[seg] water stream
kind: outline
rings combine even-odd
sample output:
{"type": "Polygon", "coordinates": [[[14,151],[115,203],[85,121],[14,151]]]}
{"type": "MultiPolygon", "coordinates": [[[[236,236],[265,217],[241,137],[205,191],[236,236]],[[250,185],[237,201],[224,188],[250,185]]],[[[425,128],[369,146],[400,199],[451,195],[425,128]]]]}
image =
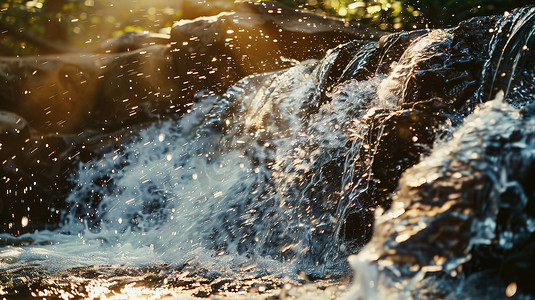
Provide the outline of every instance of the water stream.
{"type": "MultiPolygon", "coordinates": [[[[142,130],[128,143],[115,145],[114,150],[86,163],[81,162],[70,178],[72,189],[65,198],[69,209],[60,212],[63,221],[59,229],[25,234],[17,237],[2,233],[3,246],[0,250],[0,269],[7,274],[20,273],[9,280],[37,277],[43,274],[67,274],[73,281],[77,274],[72,267],[88,267],[101,274],[110,266],[121,268],[158,268],[160,287],[176,279],[185,265],[206,277],[259,278],[266,276],[297,282],[301,278],[341,278],[353,271],[357,273],[347,299],[394,297],[391,291],[400,297],[413,296],[424,287],[414,283],[432,273],[444,269],[451,280],[464,280],[456,273],[459,266],[469,261],[471,249],[497,242],[501,248],[508,250],[526,240],[535,229],[531,212],[519,213],[524,223],[498,230],[496,220],[499,209],[470,203],[461,217],[448,201],[429,210],[425,209],[425,197],[439,187],[448,188],[445,198],[468,202],[470,187],[457,187],[458,182],[486,181],[489,177],[493,183],[483,198],[498,202],[497,207],[517,207],[497,201],[503,193],[525,190],[529,180],[508,170],[516,166],[506,153],[518,153],[530,167],[533,161],[534,121],[529,104],[534,96],[532,52],[535,8],[527,8],[504,18],[494,31],[488,59],[482,72],[483,84],[472,99],[479,103],[497,97],[458,125],[467,112],[457,111],[447,118],[422,116],[415,107],[407,108],[411,80],[421,63],[442,49],[451,46],[452,32],[447,30],[433,30],[414,40],[388,72],[362,70],[379,49],[375,42],[354,42],[331,50],[323,59],[300,62],[285,70],[246,77],[221,95],[201,91],[195,104],[181,120],[162,120],[142,130]],[[439,259],[426,245],[437,242],[427,236],[412,238],[435,223],[446,231],[449,223],[474,235],[446,235],[436,251],[446,253],[439,259]],[[408,147],[390,141],[392,132],[407,137],[408,147]],[[404,133],[404,117],[422,128],[404,133]],[[420,198],[424,199],[418,213],[408,214],[420,198]],[[489,154],[496,140],[506,145],[489,154]],[[343,50],[353,54],[349,62],[343,60],[343,50]],[[461,250],[450,245],[452,240],[460,240],[461,250]],[[437,211],[450,213],[447,218],[437,218],[437,211]],[[404,251],[417,258],[403,260],[404,251]],[[506,91],[501,97],[492,92],[497,89],[506,91]],[[391,196],[402,173],[397,194],[391,196]],[[405,240],[415,246],[403,248],[405,240]],[[404,172],[422,158],[420,163],[404,172]]],[[[532,206],[533,194],[518,191],[522,207],[532,206]]],[[[441,294],[430,287],[426,290],[432,297],[441,294]]]]}

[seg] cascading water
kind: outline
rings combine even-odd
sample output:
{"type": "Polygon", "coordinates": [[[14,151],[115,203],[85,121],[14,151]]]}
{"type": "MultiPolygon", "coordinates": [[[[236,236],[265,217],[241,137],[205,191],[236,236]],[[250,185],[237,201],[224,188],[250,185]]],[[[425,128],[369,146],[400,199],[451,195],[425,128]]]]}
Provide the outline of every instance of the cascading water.
{"type": "MultiPolygon", "coordinates": [[[[375,99],[379,78],[362,81],[351,80],[337,86],[329,95],[329,101],[322,103],[320,87],[339,54],[341,48],[332,51],[324,60],[303,62],[285,71],[245,78],[221,97],[206,94],[180,122],[164,121],[140,132],[129,144],[117,145],[115,150],[87,163],[81,163],[78,172],[72,177],[73,187],[67,198],[70,208],[63,213],[64,224],[58,232],[42,232],[30,235],[36,244],[51,244],[45,247],[17,249],[19,257],[37,255],[43,251],[48,254],[47,266],[57,253],[66,265],[56,265],[52,272],[65,267],[77,260],[79,264],[111,264],[198,263],[200,267],[220,268],[224,266],[234,271],[255,266],[255,272],[266,272],[277,275],[295,274],[298,269],[319,277],[328,274],[342,275],[348,271],[346,258],[349,253],[338,231],[348,203],[339,200],[355,171],[350,153],[361,146],[357,139],[351,140],[348,129],[355,125],[355,117],[362,115],[375,99]]],[[[13,250],[3,255],[13,255],[13,250]]]]}
{"type": "Polygon", "coordinates": [[[371,79],[363,82],[349,81],[333,90],[330,102],[321,104],[317,87],[324,76],[323,72],[334,63],[337,53],[333,52],[323,62],[306,62],[279,73],[253,76],[243,80],[225,94],[223,99],[208,95],[201,100],[189,115],[178,122],[163,122],[141,132],[133,142],[105,155],[101,159],[81,165],[78,173],[72,180],[77,184],[66,200],[73,208],[65,215],[66,223],[61,230],[78,236],[82,243],[94,243],[116,248],[122,256],[124,246],[145,248],[163,262],[180,262],[201,251],[212,253],[206,259],[211,260],[217,255],[243,256],[235,268],[245,263],[256,264],[257,258],[268,257],[285,263],[284,271],[303,269],[308,273],[323,276],[327,273],[346,273],[344,243],[334,232],[347,203],[342,204],[339,199],[344,190],[343,179],[353,171],[346,146],[350,140],[347,128],[354,126],[353,119],[374,99],[379,79],[371,79]],[[318,105],[317,114],[302,114],[303,110],[312,105],[318,105]],[[215,107],[228,102],[227,108],[215,107]]]}
{"type": "Polygon", "coordinates": [[[534,84],[528,79],[523,82],[525,77],[532,77],[532,69],[529,65],[534,63],[528,58],[533,55],[535,28],[535,10],[532,6],[517,10],[514,14],[509,14],[503,18],[493,31],[496,31],[498,34],[493,35],[489,49],[491,57],[485,64],[482,76],[485,81],[477,95],[480,102],[486,99],[493,99],[498,91],[503,90],[506,97],[510,92],[513,103],[520,107],[524,101],[523,97],[529,97],[529,87],[524,86],[534,84]],[[517,93],[520,103],[516,104],[514,100],[517,93]],[[527,92],[522,90],[527,88],[527,92]]]}
{"type": "MultiPolygon", "coordinates": [[[[525,188],[524,180],[499,169],[515,166],[494,145],[500,141],[510,141],[505,150],[531,161],[533,125],[530,106],[524,108],[525,112],[496,100],[469,118],[457,129],[466,111],[462,92],[455,82],[467,74],[448,69],[436,76],[431,73],[449,59],[448,51],[459,45],[455,30],[418,31],[415,36],[405,35],[392,36],[381,49],[376,43],[356,41],[331,49],[323,59],[300,62],[286,70],[246,77],[220,95],[202,91],[197,96],[198,100],[180,121],[161,121],[141,131],[126,144],[116,145],[112,151],[80,165],[71,179],[72,188],[65,199],[70,209],[61,212],[63,221],[59,229],[16,236],[0,235],[6,246],[0,252],[0,269],[11,273],[30,264],[40,272],[63,272],[75,266],[161,267],[162,283],[181,277],[177,273],[188,264],[208,277],[273,275],[297,280],[298,270],[315,277],[339,276],[349,273],[348,255],[363,251],[350,259],[357,274],[353,292],[348,297],[382,297],[394,290],[399,297],[414,296],[423,287],[414,283],[429,273],[443,271],[454,279],[470,261],[473,249],[496,242],[499,249],[523,243],[534,230],[532,215],[519,213],[526,221],[524,225],[507,225],[501,234],[495,234],[497,207],[516,207],[506,201],[480,208],[480,202],[471,203],[465,211],[455,208],[467,199],[478,198],[466,190],[491,177],[492,186],[483,192],[489,199],[525,188]],[[439,78],[455,87],[441,95],[426,87],[416,90],[419,78],[439,78]],[[421,237],[416,233],[434,229],[447,233],[451,228],[465,230],[469,235],[444,234],[444,240],[431,234],[421,237]],[[404,173],[391,210],[380,216],[379,212],[388,209],[400,175],[423,157],[423,161],[404,173]],[[436,207],[426,202],[435,189],[448,188],[444,200],[438,190],[436,207]],[[400,41],[408,44],[401,56],[393,52],[400,41]],[[383,73],[384,65],[395,61],[390,71],[383,73]],[[378,216],[375,232],[371,241],[374,223],[374,213],[378,216]],[[501,162],[496,171],[491,164],[501,162]]],[[[483,71],[483,84],[474,95],[474,103],[496,88],[504,88],[521,108],[533,98],[533,81],[516,74],[533,72],[527,51],[533,41],[534,7],[516,11],[498,23],[483,71]],[[514,56],[511,68],[506,71],[502,63],[493,67],[494,59],[502,52],[506,58],[514,56]],[[506,30],[511,30],[503,52],[498,49],[506,30]],[[498,72],[510,72],[505,84],[496,79],[498,72]]],[[[519,192],[521,205],[530,207],[533,195],[519,192]]],[[[430,298],[441,293],[429,290],[430,298]]]]}

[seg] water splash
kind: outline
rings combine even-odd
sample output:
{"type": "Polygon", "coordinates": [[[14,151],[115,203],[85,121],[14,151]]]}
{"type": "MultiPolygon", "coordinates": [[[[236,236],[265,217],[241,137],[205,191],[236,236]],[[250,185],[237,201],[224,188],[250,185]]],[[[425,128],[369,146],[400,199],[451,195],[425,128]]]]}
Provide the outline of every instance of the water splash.
{"type": "Polygon", "coordinates": [[[400,59],[392,65],[392,70],[387,79],[382,82],[380,86],[378,95],[382,105],[387,107],[393,104],[398,106],[404,103],[403,100],[407,97],[409,82],[422,61],[428,59],[432,56],[436,55],[450,47],[452,35],[444,30],[433,30],[428,33],[422,35],[414,40],[411,44],[405,51],[400,59]]]}
{"type": "Polygon", "coordinates": [[[514,13],[506,12],[505,16],[498,22],[495,28],[491,29],[492,39],[489,48],[490,58],[486,63],[482,75],[484,81],[477,95],[479,103],[483,102],[489,99],[493,99],[498,91],[503,90],[506,98],[512,93],[513,104],[520,106],[524,104],[530,99],[534,89],[532,80],[533,62],[530,58],[533,56],[535,47],[535,7],[529,6],[514,11],[514,13]],[[517,84],[513,84],[516,80],[517,84]]]}
{"type": "MultiPolygon", "coordinates": [[[[346,259],[348,251],[339,225],[347,212],[345,207],[355,200],[342,197],[355,173],[354,161],[359,155],[362,140],[354,134],[360,119],[375,102],[380,76],[364,81],[349,80],[335,86],[327,80],[350,45],[334,49],[321,61],[305,61],[285,71],[256,75],[245,78],[221,96],[200,93],[200,102],[180,122],[164,121],[140,132],[130,143],[116,146],[113,151],[80,166],[76,176],[72,178],[73,188],[67,199],[71,209],[64,212],[61,234],[41,231],[33,244],[53,244],[40,250],[25,249],[8,254],[19,258],[40,252],[66,262],[63,266],[94,263],[137,265],[160,263],[197,263],[208,269],[224,268],[228,271],[253,270],[257,273],[295,274],[298,269],[319,277],[328,274],[342,274],[347,271],[346,259]],[[76,258],[81,250],[86,254],[76,258]]],[[[362,135],[367,128],[364,124],[360,128],[362,135]]],[[[374,50],[368,46],[363,51],[374,50]]]]}

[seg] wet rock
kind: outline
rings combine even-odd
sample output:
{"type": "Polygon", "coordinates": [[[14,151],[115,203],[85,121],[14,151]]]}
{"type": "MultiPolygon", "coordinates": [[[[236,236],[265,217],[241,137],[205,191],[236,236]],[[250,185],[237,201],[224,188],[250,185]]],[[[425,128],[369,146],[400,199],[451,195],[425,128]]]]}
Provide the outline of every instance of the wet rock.
{"type": "Polygon", "coordinates": [[[129,31],[119,36],[108,39],[100,44],[96,51],[102,53],[114,53],[127,52],[154,45],[164,45],[170,43],[170,36],[167,34],[162,34],[152,33],[144,31],[129,31]]]}
{"type": "Polygon", "coordinates": [[[394,33],[387,35],[382,36],[379,41],[379,46],[382,51],[378,63],[378,71],[381,73],[386,73],[390,72],[391,64],[398,61],[404,53],[407,48],[413,43],[417,40],[428,34],[430,30],[416,30],[414,31],[402,32],[394,33]]]}
{"type": "Polygon", "coordinates": [[[193,20],[180,21],[172,28],[171,39],[175,46],[173,53],[177,68],[182,71],[179,78],[184,92],[190,95],[204,88],[218,93],[247,75],[283,69],[292,65],[295,60],[300,61],[313,58],[318,59],[324,56],[327,50],[356,39],[367,40],[377,40],[383,32],[352,22],[345,22],[341,20],[323,17],[310,13],[293,10],[274,2],[237,2],[232,13],[224,13],[211,17],[204,17],[193,20]]]}
{"type": "Polygon", "coordinates": [[[89,119],[89,114],[93,107],[93,99],[98,87],[98,78],[99,69],[95,62],[95,57],[91,55],[65,55],[61,56],[49,56],[18,58],[0,58],[0,109],[16,113],[26,119],[32,128],[41,132],[56,132],[63,133],[81,129],[89,119]]]}
{"type": "Polygon", "coordinates": [[[535,119],[530,117],[518,118],[518,110],[496,99],[477,113],[467,118],[464,125],[455,133],[453,139],[436,147],[429,157],[405,172],[400,182],[400,189],[396,194],[392,209],[378,218],[374,237],[359,256],[372,258],[383,270],[390,270],[390,264],[396,265],[393,277],[400,279],[414,276],[419,272],[426,274],[445,274],[454,278],[462,271],[479,272],[500,265],[500,261],[508,254],[512,264],[503,267],[503,276],[510,280],[518,280],[510,273],[517,268],[520,273],[523,262],[530,264],[523,253],[531,248],[520,248],[533,233],[530,225],[535,217],[535,200],[533,188],[526,178],[530,177],[534,170],[535,158],[529,149],[533,148],[535,119]],[[487,122],[495,125],[481,126],[487,122]]]}
{"type": "Polygon", "coordinates": [[[437,101],[414,103],[411,108],[394,111],[390,111],[382,109],[373,110],[361,120],[366,124],[366,131],[360,151],[361,154],[355,162],[356,170],[355,178],[367,178],[356,183],[344,196],[354,200],[343,219],[341,234],[345,240],[350,242],[355,249],[359,249],[371,239],[373,233],[374,211],[378,207],[389,210],[391,203],[391,195],[397,188],[399,178],[403,172],[420,161],[421,157],[429,154],[436,139],[447,136],[451,121],[443,111],[444,105],[437,101]]]}
{"type": "Polygon", "coordinates": [[[497,24],[489,29],[489,32],[495,32],[500,33],[493,35],[486,49],[490,57],[485,66],[482,77],[484,83],[473,98],[473,102],[483,102],[494,98],[499,91],[504,90],[506,99],[518,108],[533,100],[533,91],[535,91],[535,85],[532,80],[535,67],[535,62],[532,58],[535,52],[535,8],[532,6],[527,6],[516,10],[513,14],[508,14],[498,20],[497,24]]]}
{"type": "Polygon", "coordinates": [[[483,45],[490,43],[492,37],[489,33],[501,17],[492,16],[470,19],[451,29],[430,31],[424,30],[393,34],[382,38],[378,49],[371,52],[371,56],[380,58],[376,68],[377,72],[390,72],[389,76],[382,82],[378,89],[378,99],[390,109],[384,110],[379,109],[368,114],[363,121],[368,127],[365,146],[360,152],[367,154],[355,164],[364,170],[355,177],[365,176],[369,172],[369,180],[354,187],[346,196],[355,199],[355,207],[348,212],[341,232],[345,239],[351,241],[370,240],[372,233],[370,225],[374,223],[373,211],[379,206],[387,210],[390,206],[390,195],[397,188],[400,176],[405,170],[419,162],[422,156],[429,154],[435,141],[448,136],[449,126],[461,124],[464,118],[474,107],[473,98],[482,82],[481,76],[485,63],[489,58],[489,53],[483,45]]]}
{"type": "Polygon", "coordinates": [[[440,99],[452,109],[462,111],[473,109],[474,106],[471,99],[481,84],[481,73],[489,54],[485,47],[490,41],[492,36],[489,32],[500,18],[494,16],[474,18],[461,23],[457,27],[445,30],[422,30],[400,33],[396,33],[384,38],[378,71],[391,74],[383,86],[384,91],[382,97],[386,102],[407,103],[440,99]]]}

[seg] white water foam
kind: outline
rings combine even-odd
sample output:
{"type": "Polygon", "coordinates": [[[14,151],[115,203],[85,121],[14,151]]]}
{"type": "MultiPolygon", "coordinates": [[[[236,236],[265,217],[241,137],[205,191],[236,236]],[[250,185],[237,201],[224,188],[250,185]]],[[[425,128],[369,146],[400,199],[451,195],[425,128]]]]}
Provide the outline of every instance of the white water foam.
{"type": "MultiPolygon", "coordinates": [[[[9,246],[0,251],[0,269],[8,269],[20,265],[37,264],[53,272],[76,266],[100,265],[141,266],[163,264],[197,264],[205,269],[231,272],[247,270],[278,275],[296,274],[297,270],[305,268],[331,272],[346,263],[343,251],[336,244],[341,242],[335,233],[337,208],[317,214],[311,211],[318,199],[310,199],[313,190],[330,178],[322,176],[323,164],[335,159],[346,160],[349,131],[360,111],[375,98],[379,77],[363,82],[350,81],[336,88],[326,103],[322,104],[315,115],[304,117],[301,109],[318,95],[317,86],[321,76],[312,62],[305,62],[280,74],[273,75],[269,86],[238,96],[236,103],[239,109],[225,118],[230,130],[225,133],[203,130],[206,114],[218,104],[216,96],[207,97],[199,103],[180,122],[164,121],[141,131],[131,143],[117,146],[116,150],[81,166],[72,181],[76,184],[67,199],[72,208],[64,213],[66,222],[59,230],[24,234],[20,239],[33,239],[32,245],[21,247],[9,246]],[[333,263],[331,270],[319,263],[333,263]],[[326,258],[315,257],[319,253],[326,258]]],[[[340,171],[352,172],[352,168],[342,165],[340,171]]],[[[340,186],[347,175],[340,174],[340,186]]],[[[326,209],[334,204],[325,203],[321,208],[326,209]]]]}

